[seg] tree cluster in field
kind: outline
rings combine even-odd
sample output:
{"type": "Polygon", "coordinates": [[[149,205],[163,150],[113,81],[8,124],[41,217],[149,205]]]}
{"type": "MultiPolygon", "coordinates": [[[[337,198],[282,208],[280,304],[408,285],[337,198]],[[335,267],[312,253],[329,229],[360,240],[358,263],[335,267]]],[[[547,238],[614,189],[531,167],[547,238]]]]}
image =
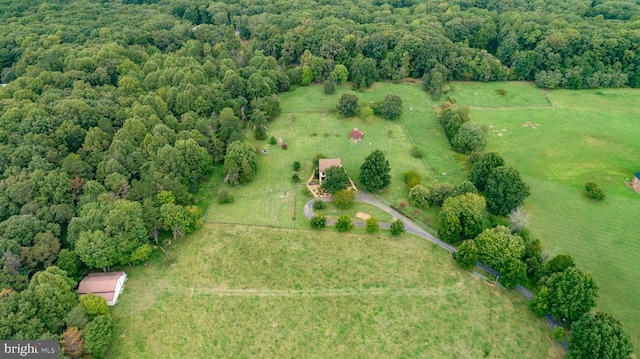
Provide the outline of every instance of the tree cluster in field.
{"type": "Polygon", "coordinates": [[[444,102],[441,106],[438,116],[441,125],[447,138],[453,149],[457,152],[465,154],[469,154],[482,151],[486,148],[487,140],[486,130],[480,125],[470,121],[468,108],[456,106],[449,102],[444,102]]]}
{"type": "Polygon", "coordinates": [[[353,117],[359,114],[365,118],[369,118],[374,114],[388,120],[394,120],[399,119],[403,111],[402,107],[403,103],[402,99],[396,94],[387,94],[382,100],[374,101],[370,107],[366,107],[360,108],[358,96],[352,93],[345,93],[340,97],[336,107],[337,112],[344,117],[353,117]],[[369,113],[371,110],[373,113],[369,113]]]}

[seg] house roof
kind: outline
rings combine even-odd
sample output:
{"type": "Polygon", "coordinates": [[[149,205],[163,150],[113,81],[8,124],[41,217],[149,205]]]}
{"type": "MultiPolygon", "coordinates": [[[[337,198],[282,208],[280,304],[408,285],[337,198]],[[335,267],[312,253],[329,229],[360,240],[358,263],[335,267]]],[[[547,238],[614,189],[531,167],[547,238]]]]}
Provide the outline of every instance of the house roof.
{"type": "Polygon", "coordinates": [[[342,166],[341,161],[338,157],[333,159],[320,159],[319,162],[319,172],[325,172],[325,170],[331,167],[340,167],[342,166]]]}
{"type": "Polygon", "coordinates": [[[363,132],[358,129],[359,128],[355,128],[351,131],[350,136],[350,138],[357,138],[362,139],[363,135],[363,132]]]}
{"type": "Polygon", "coordinates": [[[125,272],[105,272],[101,273],[91,273],[80,282],[78,289],[78,294],[82,295],[83,294],[92,293],[102,297],[109,302],[113,299],[116,288],[117,281],[124,275],[126,275],[125,272]]]}

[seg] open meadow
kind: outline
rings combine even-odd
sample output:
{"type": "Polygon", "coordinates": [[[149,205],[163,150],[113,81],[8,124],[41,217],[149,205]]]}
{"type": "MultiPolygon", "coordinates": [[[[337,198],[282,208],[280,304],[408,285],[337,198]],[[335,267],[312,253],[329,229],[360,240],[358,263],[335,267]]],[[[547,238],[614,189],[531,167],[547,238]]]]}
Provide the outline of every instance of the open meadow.
{"type": "Polygon", "coordinates": [[[408,234],[392,239],[385,233],[370,235],[351,233],[337,235],[332,231],[314,231],[206,223],[203,228],[171,246],[172,259],[167,261],[158,253],[148,265],[128,268],[129,280],[117,306],[112,311],[117,327],[117,335],[109,353],[108,358],[248,358],[252,357],[343,358],[436,358],[561,358],[563,350],[549,338],[549,329],[530,312],[524,298],[496,287],[458,268],[443,249],[408,234]]]}
{"type": "MultiPolygon", "coordinates": [[[[377,83],[367,91],[355,92],[363,106],[374,100],[379,100],[389,93],[395,93],[403,99],[403,114],[400,121],[389,121],[377,117],[364,119],[358,117],[341,119],[334,108],[344,92],[351,92],[348,85],[342,85],[333,95],[324,95],[322,86],[301,87],[291,92],[280,94],[282,114],[268,125],[268,136],[281,137],[288,147],[285,151],[276,145],[269,145],[269,141],[250,140],[258,149],[268,149],[268,154],[259,156],[258,171],[255,179],[250,183],[232,187],[225,184],[220,188],[228,190],[234,194],[236,201],[231,204],[213,204],[206,219],[208,222],[255,224],[282,227],[293,227],[293,217],[299,218],[296,226],[308,227],[299,220],[303,218],[302,206],[310,199],[301,195],[301,186],[295,187],[291,178],[294,173],[292,167],[294,160],[303,164],[298,176],[304,181],[313,174],[312,158],[319,152],[330,158],[339,157],[348,174],[358,184],[359,169],[366,156],[376,149],[382,150],[390,163],[392,182],[388,189],[379,194],[388,201],[397,204],[405,202],[407,193],[402,180],[402,174],[409,170],[416,170],[422,174],[424,182],[429,184],[438,181],[458,183],[464,180],[464,173],[448,146],[433,110],[433,103],[418,84],[404,83],[377,83]],[[349,133],[356,127],[365,133],[361,143],[350,142],[349,133]],[[424,159],[411,157],[411,147],[418,144],[424,154],[424,159]]],[[[436,220],[433,210],[420,216],[423,220],[428,216],[436,220]]]]}
{"type": "Polygon", "coordinates": [[[530,227],[534,235],[542,240],[549,254],[570,254],[580,266],[590,272],[600,287],[598,305],[600,309],[611,313],[622,322],[634,345],[636,352],[640,346],[640,283],[637,278],[640,273],[640,262],[636,256],[640,251],[640,227],[637,222],[640,196],[625,185],[640,168],[640,109],[637,105],[640,91],[629,89],[572,91],[568,90],[552,90],[546,95],[552,105],[541,106],[546,100],[541,92],[533,84],[511,83],[496,83],[484,84],[454,83],[451,96],[458,104],[471,106],[471,119],[487,126],[489,131],[488,150],[495,150],[503,156],[508,164],[517,168],[531,188],[531,195],[524,203],[531,216],[530,227]],[[584,183],[594,181],[601,184],[608,197],[601,203],[590,201],[584,194],[584,183]],[[501,107],[490,109],[499,88],[520,101],[497,102],[501,107]],[[486,103],[479,102],[475,93],[488,94],[486,103]]]}

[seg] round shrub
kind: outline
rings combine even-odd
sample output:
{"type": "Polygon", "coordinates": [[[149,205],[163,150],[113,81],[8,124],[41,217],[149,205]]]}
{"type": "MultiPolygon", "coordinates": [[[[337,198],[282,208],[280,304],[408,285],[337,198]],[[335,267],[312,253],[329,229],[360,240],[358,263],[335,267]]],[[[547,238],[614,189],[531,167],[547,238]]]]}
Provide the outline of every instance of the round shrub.
{"type": "Polygon", "coordinates": [[[269,141],[270,144],[272,145],[276,145],[277,143],[277,142],[276,138],[272,136],[269,141]]]}
{"type": "Polygon", "coordinates": [[[234,202],[234,195],[228,191],[227,190],[223,190],[221,191],[220,191],[217,197],[217,201],[219,204],[223,204],[230,203],[234,202]]]}
{"type": "Polygon", "coordinates": [[[318,230],[323,229],[326,225],[326,217],[323,215],[314,215],[310,220],[311,227],[318,230]]]}
{"type": "Polygon", "coordinates": [[[418,172],[414,170],[406,171],[403,175],[403,180],[408,190],[409,189],[410,189],[417,185],[421,183],[421,176],[418,172]]]}
{"type": "Polygon", "coordinates": [[[396,219],[391,223],[390,229],[391,235],[396,237],[401,235],[401,234],[405,232],[405,229],[404,222],[400,220],[396,219]]]}
{"type": "Polygon", "coordinates": [[[282,144],[282,146],[281,146],[283,150],[285,150],[289,147],[288,146],[287,144],[282,144]]]}
{"type": "Polygon", "coordinates": [[[411,151],[411,155],[416,158],[423,158],[424,155],[422,150],[417,146],[412,146],[411,151]]]}
{"type": "Polygon", "coordinates": [[[298,174],[296,173],[295,172],[292,176],[292,180],[294,183],[298,183],[300,182],[300,178],[298,174]]]}
{"type": "Polygon", "coordinates": [[[601,201],[605,199],[606,196],[604,190],[595,182],[588,182],[585,184],[585,188],[587,196],[592,199],[597,201],[601,201]]]}
{"type": "Polygon", "coordinates": [[[336,83],[331,79],[326,79],[323,84],[324,88],[324,94],[329,95],[334,93],[336,89],[336,83]]]}
{"type": "Polygon", "coordinates": [[[340,232],[346,232],[354,228],[351,218],[349,215],[345,214],[346,215],[341,215],[338,219],[335,225],[337,231],[340,232]]]}
{"type": "Polygon", "coordinates": [[[341,190],[337,192],[333,195],[334,203],[338,208],[345,209],[351,208],[356,198],[356,195],[354,191],[344,189],[346,190],[341,190]]]}
{"type": "Polygon", "coordinates": [[[379,231],[379,227],[378,220],[376,219],[377,218],[372,216],[366,220],[366,229],[367,233],[375,233],[379,231]]]}
{"type": "Polygon", "coordinates": [[[418,184],[410,189],[409,194],[409,203],[414,206],[420,208],[425,209],[429,207],[429,202],[430,192],[428,188],[421,184],[418,184]]]}
{"type": "Polygon", "coordinates": [[[301,165],[299,161],[295,161],[293,164],[293,167],[292,167],[294,171],[299,171],[301,167],[301,165]]]}
{"type": "Polygon", "coordinates": [[[326,203],[323,201],[319,200],[315,200],[313,203],[313,209],[317,210],[321,210],[325,208],[326,208],[326,203]]]}

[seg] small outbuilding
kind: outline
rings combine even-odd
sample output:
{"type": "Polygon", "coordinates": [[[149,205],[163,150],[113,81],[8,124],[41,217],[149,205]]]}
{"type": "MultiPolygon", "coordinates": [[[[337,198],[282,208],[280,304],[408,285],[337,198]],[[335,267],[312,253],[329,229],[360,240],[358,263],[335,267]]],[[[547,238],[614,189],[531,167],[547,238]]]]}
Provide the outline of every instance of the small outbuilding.
{"type": "Polygon", "coordinates": [[[78,289],[78,295],[84,295],[91,293],[104,298],[107,302],[107,305],[112,306],[116,304],[118,297],[121,293],[124,287],[124,284],[127,276],[125,272],[103,272],[99,273],[91,273],[80,282],[78,289]]]}
{"type": "Polygon", "coordinates": [[[350,134],[350,138],[352,142],[358,142],[362,141],[363,135],[364,135],[362,131],[361,132],[358,128],[354,128],[351,132],[350,134]]]}
{"type": "Polygon", "coordinates": [[[640,193],[640,172],[636,172],[632,181],[631,184],[632,189],[633,189],[638,193],[640,193]]]}
{"type": "Polygon", "coordinates": [[[320,185],[326,176],[325,173],[328,168],[333,167],[342,167],[341,161],[338,157],[333,159],[319,159],[319,166],[318,170],[319,174],[319,179],[320,185]]]}

